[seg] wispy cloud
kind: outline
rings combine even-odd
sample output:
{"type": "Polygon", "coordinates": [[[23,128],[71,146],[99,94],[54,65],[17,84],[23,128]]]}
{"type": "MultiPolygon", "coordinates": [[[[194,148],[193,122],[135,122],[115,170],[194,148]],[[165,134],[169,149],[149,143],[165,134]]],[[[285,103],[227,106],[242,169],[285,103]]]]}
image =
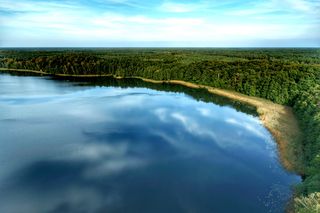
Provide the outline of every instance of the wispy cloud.
{"type": "Polygon", "coordinates": [[[73,10],[82,8],[81,7],[81,6],[72,2],[54,2],[56,1],[40,2],[42,1],[37,2],[21,0],[14,1],[6,0],[0,0],[0,9],[1,11],[22,12],[27,12],[31,13],[42,12],[54,11],[55,10],[57,11],[61,9],[66,10],[64,9],[69,9],[73,10]]]}
{"type": "MultiPolygon", "coordinates": [[[[320,8],[320,2],[318,1],[296,0],[272,0],[268,1],[261,1],[253,2],[250,4],[250,8],[236,8],[232,10],[228,11],[228,14],[233,15],[261,15],[270,14],[269,18],[276,17],[277,17],[277,15],[289,14],[302,15],[300,14],[307,15],[315,15],[319,16],[320,8]]],[[[295,16],[290,16],[293,17],[295,16]]]]}
{"type": "Polygon", "coordinates": [[[183,13],[190,12],[194,11],[202,7],[198,4],[184,3],[166,2],[164,2],[160,7],[161,10],[165,12],[179,13],[183,13]]]}
{"type": "Polygon", "coordinates": [[[306,44],[315,46],[320,44],[318,40],[320,20],[319,15],[320,2],[312,0],[292,0],[248,1],[244,4],[237,0],[233,0],[228,4],[222,4],[215,1],[209,2],[205,0],[191,3],[183,3],[176,1],[167,1],[157,0],[150,2],[143,1],[123,0],[62,1],[35,1],[17,0],[13,2],[8,0],[0,0],[0,14],[2,33],[0,40],[0,46],[86,46],[117,45],[144,42],[149,42],[150,46],[156,46],[157,42],[161,42],[178,47],[182,42],[184,46],[250,46],[255,44],[266,45],[265,41],[277,41],[277,45],[281,41],[298,41],[302,47],[306,44]]]}

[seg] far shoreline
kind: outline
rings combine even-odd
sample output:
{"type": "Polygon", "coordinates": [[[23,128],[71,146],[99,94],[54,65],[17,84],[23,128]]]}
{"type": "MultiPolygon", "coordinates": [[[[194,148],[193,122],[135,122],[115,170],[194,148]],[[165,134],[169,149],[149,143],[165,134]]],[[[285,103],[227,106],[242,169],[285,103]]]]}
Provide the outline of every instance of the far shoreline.
{"type": "Polygon", "coordinates": [[[303,166],[301,157],[298,156],[301,152],[301,140],[302,134],[298,124],[298,122],[293,112],[291,107],[286,106],[274,103],[271,101],[261,98],[245,95],[234,91],[216,88],[204,85],[197,84],[179,80],[156,80],[144,78],[137,76],[126,77],[116,76],[111,74],[105,75],[81,75],[59,74],[53,74],[41,71],[33,70],[20,69],[0,68],[0,71],[9,72],[33,73],[38,75],[42,75],[56,77],[71,77],[78,78],[101,77],[112,77],[118,79],[139,79],[146,82],[161,84],[163,83],[176,84],[195,89],[206,89],[209,93],[221,96],[247,104],[256,107],[259,118],[262,123],[270,132],[274,138],[277,144],[279,154],[279,158],[282,164],[288,171],[296,173],[300,175],[304,174],[303,166]]]}

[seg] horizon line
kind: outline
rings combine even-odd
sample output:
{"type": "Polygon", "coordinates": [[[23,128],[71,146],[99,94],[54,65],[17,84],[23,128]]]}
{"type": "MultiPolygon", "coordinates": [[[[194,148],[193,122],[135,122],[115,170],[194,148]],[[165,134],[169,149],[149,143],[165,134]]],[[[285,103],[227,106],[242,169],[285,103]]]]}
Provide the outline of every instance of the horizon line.
{"type": "Polygon", "coordinates": [[[287,49],[294,48],[298,49],[307,48],[320,48],[320,44],[319,46],[276,46],[272,47],[266,46],[224,46],[226,47],[218,46],[210,46],[206,47],[202,46],[160,46],[162,47],[156,46],[103,46],[99,47],[95,46],[59,46],[55,47],[51,46],[45,47],[47,46],[20,46],[22,47],[14,46],[0,47],[0,49],[30,49],[34,49],[38,48],[39,49],[43,48],[52,49],[72,48],[77,49],[94,49],[92,48],[99,49],[123,49],[128,48],[126,49],[141,48],[139,49],[145,48],[164,49],[168,49],[172,48],[177,49],[182,49],[186,48],[195,49],[203,49],[208,48],[208,49],[212,48],[219,49],[241,49],[246,48],[251,49],[255,48],[272,49],[278,49],[276,48],[283,49],[287,49]]]}

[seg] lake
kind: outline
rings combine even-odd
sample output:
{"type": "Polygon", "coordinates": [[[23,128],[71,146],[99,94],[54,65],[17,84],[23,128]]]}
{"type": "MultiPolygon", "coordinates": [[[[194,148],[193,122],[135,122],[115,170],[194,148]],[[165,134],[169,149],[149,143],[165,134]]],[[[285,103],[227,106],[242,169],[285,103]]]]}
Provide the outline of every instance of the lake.
{"type": "Polygon", "coordinates": [[[159,212],[163,213],[194,212],[208,213],[215,212],[284,212],[285,207],[292,194],[292,186],[300,181],[300,177],[287,172],[279,162],[277,147],[271,135],[261,123],[252,108],[208,93],[202,90],[190,89],[180,86],[145,83],[139,80],[125,80],[105,79],[98,81],[88,81],[58,80],[50,77],[18,76],[0,73],[0,212],[13,213],[55,213],[74,212],[78,213],[97,212],[159,212]]]}

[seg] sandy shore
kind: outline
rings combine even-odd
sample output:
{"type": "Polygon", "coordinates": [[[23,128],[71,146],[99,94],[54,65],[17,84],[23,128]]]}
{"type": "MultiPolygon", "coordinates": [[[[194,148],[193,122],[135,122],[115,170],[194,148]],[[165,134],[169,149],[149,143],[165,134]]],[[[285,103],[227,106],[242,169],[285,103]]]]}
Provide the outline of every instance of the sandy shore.
{"type": "Polygon", "coordinates": [[[257,112],[262,123],[271,133],[275,139],[277,143],[279,152],[280,159],[284,167],[288,170],[297,172],[303,175],[302,160],[303,159],[299,159],[299,153],[302,153],[300,143],[302,135],[297,121],[291,107],[286,106],[274,103],[268,100],[256,97],[249,96],[233,91],[215,88],[208,86],[195,84],[193,83],[177,80],[160,81],[138,77],[134,77],[148,82],[157,83],[170,83],[177,84],[185,86],[192,88],[205,88],[211,93],[222,96],[248,104],[253,106],[257,108],[257,112]]]}

